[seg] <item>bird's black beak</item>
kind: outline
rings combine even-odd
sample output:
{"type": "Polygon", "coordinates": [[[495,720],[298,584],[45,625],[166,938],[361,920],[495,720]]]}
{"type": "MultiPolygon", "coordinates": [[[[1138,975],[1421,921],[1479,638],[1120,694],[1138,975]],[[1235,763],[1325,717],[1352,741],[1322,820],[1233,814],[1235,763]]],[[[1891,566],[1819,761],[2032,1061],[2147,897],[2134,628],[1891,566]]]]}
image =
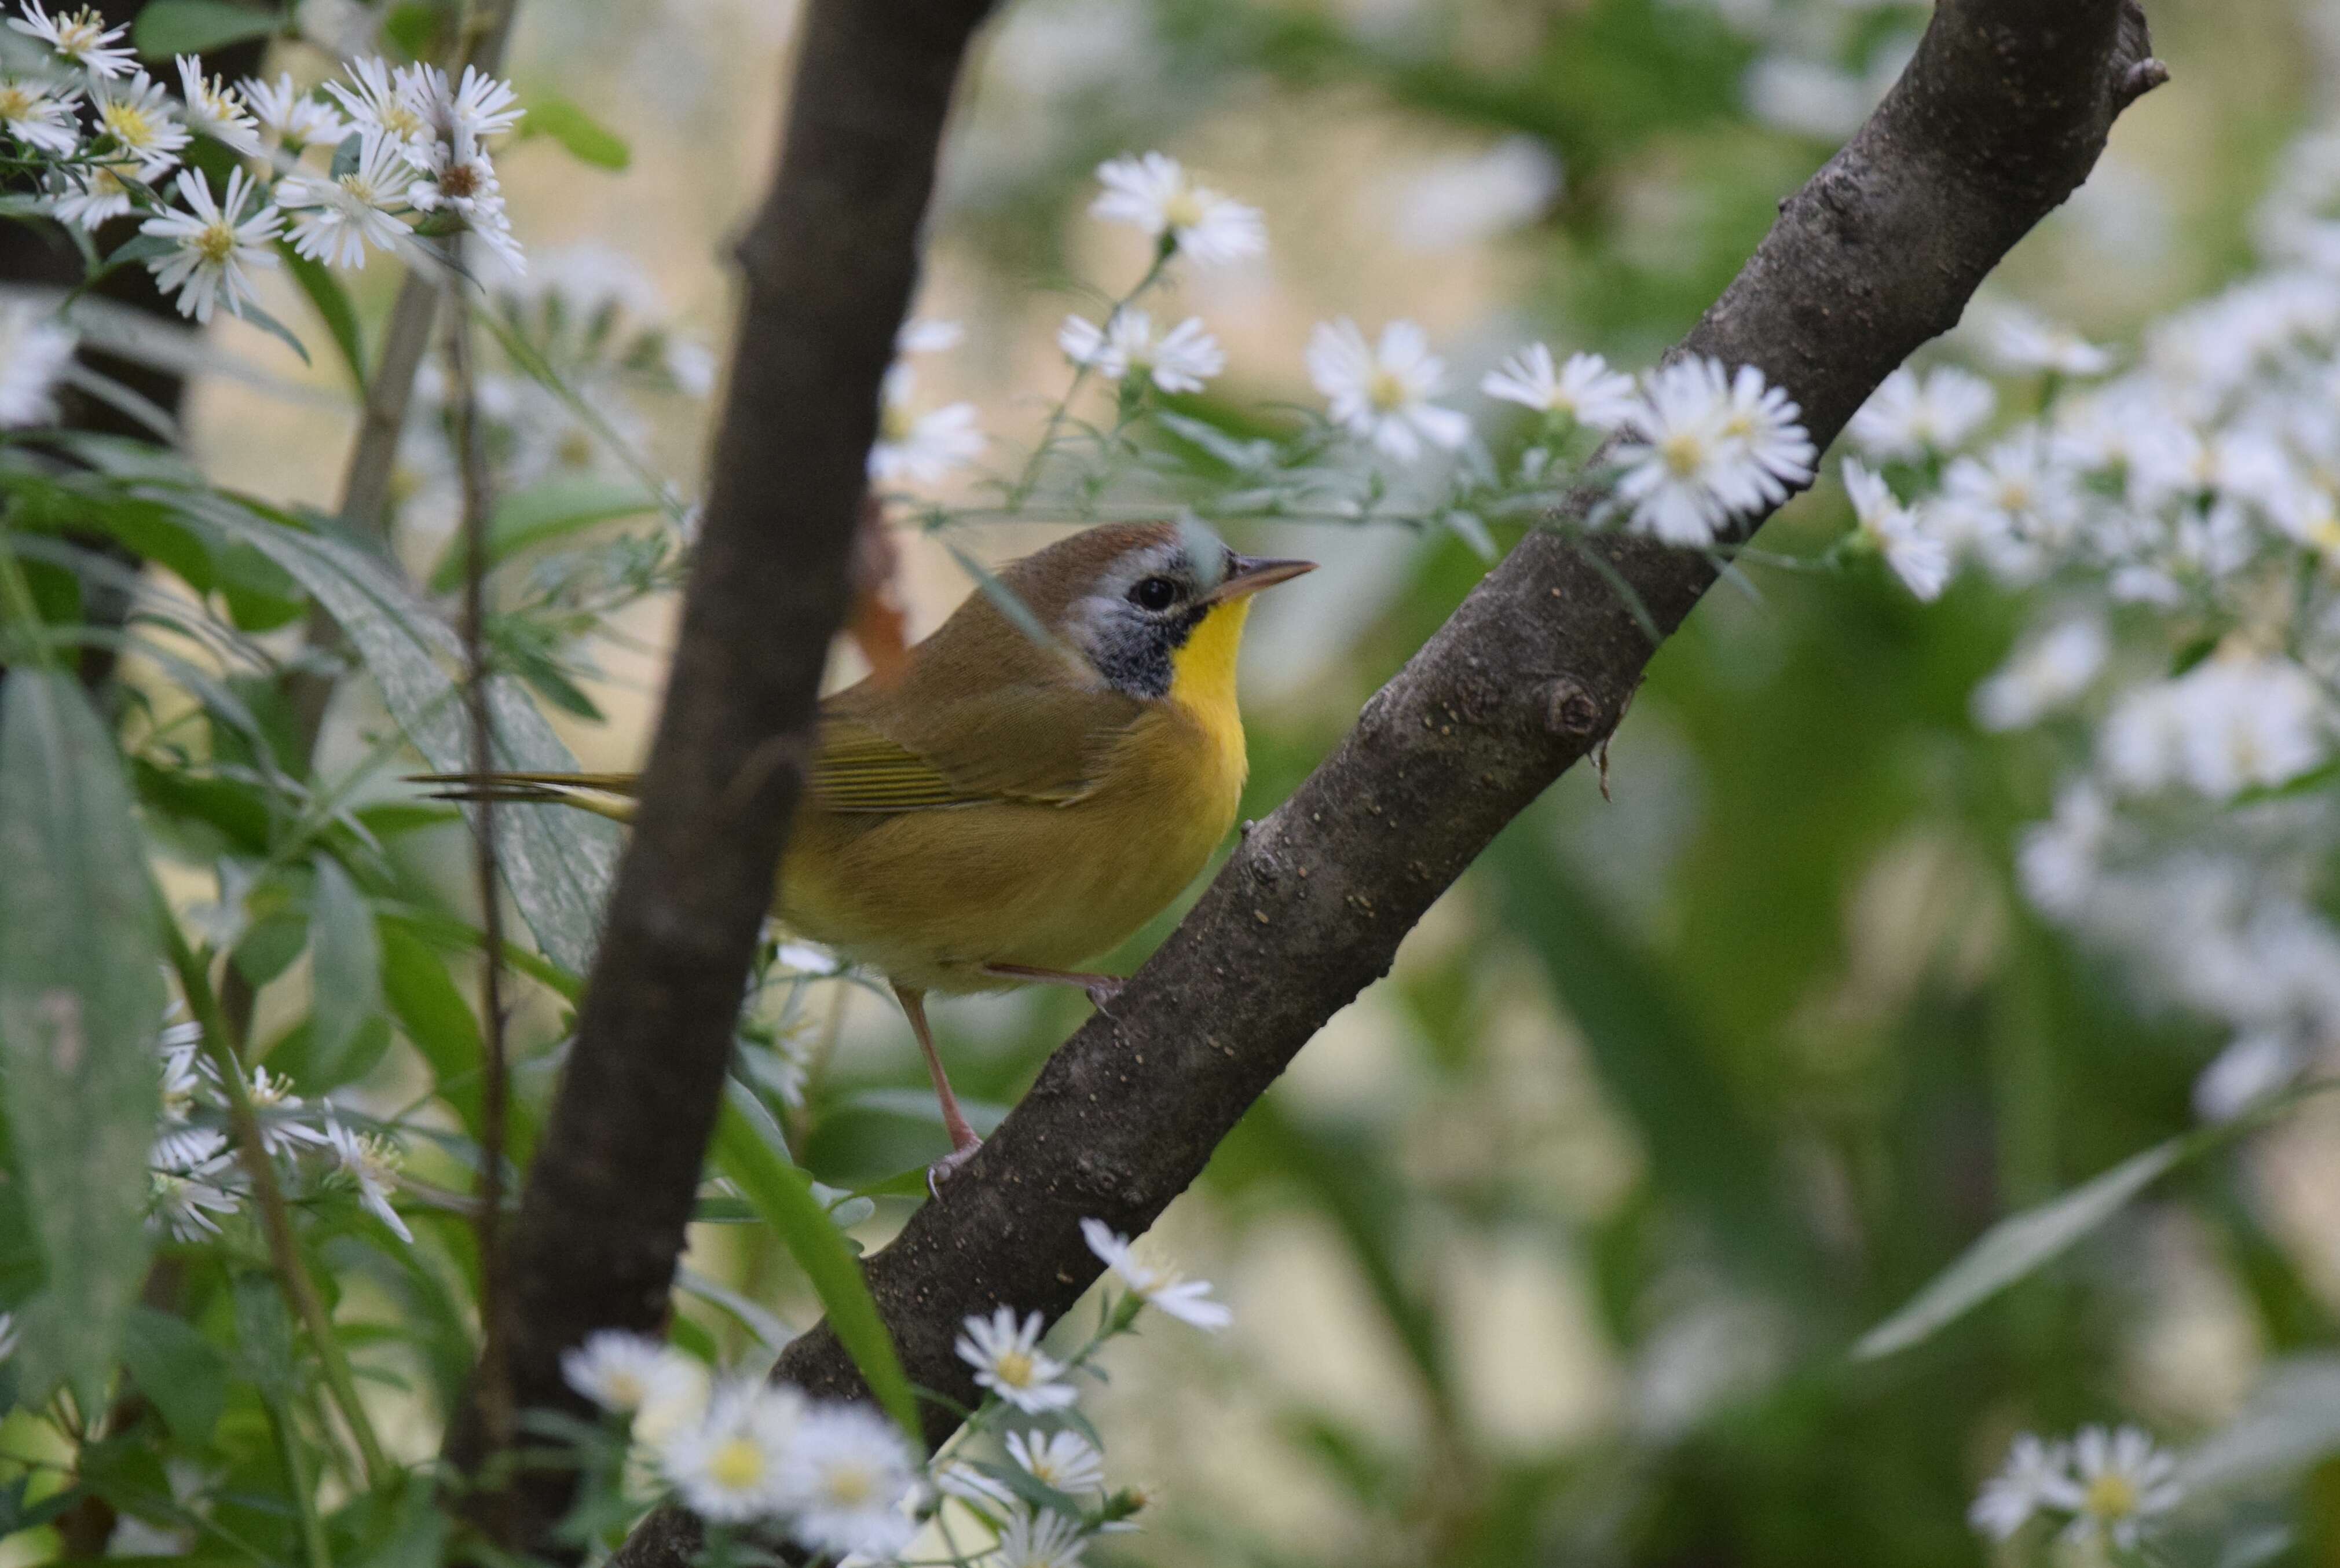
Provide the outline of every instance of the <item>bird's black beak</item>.
{"type": "Polygon", "coordinates": [[[1218,603],[1242,598],[1316,570],[1317,563],[1309,561],[1255,558],[1236,554],[1231,560],[1227,577],[1207,596],[1206,602],[1218,603]]]}

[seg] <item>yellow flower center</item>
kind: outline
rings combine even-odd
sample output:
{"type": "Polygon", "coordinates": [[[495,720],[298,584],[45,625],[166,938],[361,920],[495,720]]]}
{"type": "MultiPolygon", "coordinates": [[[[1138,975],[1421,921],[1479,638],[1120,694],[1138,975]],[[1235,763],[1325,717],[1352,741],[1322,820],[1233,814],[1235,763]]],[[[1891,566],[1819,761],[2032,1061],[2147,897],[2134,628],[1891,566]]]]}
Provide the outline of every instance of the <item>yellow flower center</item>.
{"type": "Polygon", "coordinates": [[[606,1385],[606,1392],[611,1404],[622,1408],[631,1408],[640,1405],[647,1394],[647,1390],[641,1379],[636,1374],[621,1372],[611,1374],[606,1385]]]}
{"type": "Polygon", "coordinates": [[[745,1437],[733,1437],[719,1446],[709,1459],[708,1474],[718,1485],[727,1490],[744,1491],[754,1487],[764,1476],[767,1460],[762,1447],[745,1437]]]}
{"type": "Polygon", "coordinates": [[[1382,369],[1374,373],[1368,384],[1367,392],[1368,401],[1374,409],[1383,412],[1393,412],[1403,407],[1412,400],[1410,388],[1403,379],[1391,370],[1382,369]]]}
{"type": "Polygon", "coordinates": [[[1189,229],[1200,224],[1207,215],[1205,207],[1192,187],[1183,186],[1164,204],[1164,216],[1168,227],[1174,231],[1189,229]]]}
{"type": "Polygon", "coordinates": [[[423,120],[413,109],[402,101],[393,100],[383,104],[380,117],[383,128],[394,136],[409,136],[421,132],[425,127],[423,120]]]}
{"type": "Polygon", "coordinates": [[[832,1503],[848,1507],[861,1505],[870,1501],[876,1494],[876,1478],[866,1466],[848,1464],[836,1466],[828,1474],[826,1490],[832,1503]]]}
{"type": "Polygon", "coordinates": [[[2126,1518],[2137,1511],[2140,1500],[2135,1484],[2127,1476],[2115,1472],[2107,1472],[2091,1480],[2085,1495],[2084,1505],[2087,1512],[2098,1518],[2109,1520],[2126,1518]]]}
{"type": "Polygon", "coordinates": [[[29,117],[36,108],[35,99],[21,86],[13,83],[0,84],[0,119],[15,120],[29,117]]]}
{"type": "Polygon", "coordinates": [[[154,145],[160,129],[154,119],[141,106],[123,101],[106,103],[101,110],[101,119],[105,129],[124,147],[142,149],[154,145]]]}
{"type": "Polygon", "coordinates": [[[1029,1386],[1033,1379],[1035,1365],[1031,1356],[1020,1351],[1008,1351],[997,1356],[994,1364],[994,1374],[1002,1383],[1019,1388],[1029,1386]]]}
{"type": "Polygon", "coordinates": [[[914,415],[907,405],[888,402],[882,409],[879,424],[880,440],[897,444],[907,441],[911,437],[915,424],[914,415]]]}
{"type": "Polygon", "coordinates": [[[1704,465],[1708,452],[1707,443],[1697,432],[1681,430],[1667,436],[1657,445],[1658,453],[1669,471],[1677,477],[1686,479],[1695,475],[1704,465]]]}
{"type": "Polygon", "coordinates": [[[2000,485],[1998,494],[1998,504],[2001,509],[2012,512],[2030,511],[2034,498],[2029,484],[2020,481],[2008,481],[2000,485]]]}
{"type": "Polygon", "coordinates": [[[93,10],[85,8],[69,16],[60,15],[58,19],[58,48],[69,55],[77,55],[96,46],[104,29],[103,22],[93,10]]]}

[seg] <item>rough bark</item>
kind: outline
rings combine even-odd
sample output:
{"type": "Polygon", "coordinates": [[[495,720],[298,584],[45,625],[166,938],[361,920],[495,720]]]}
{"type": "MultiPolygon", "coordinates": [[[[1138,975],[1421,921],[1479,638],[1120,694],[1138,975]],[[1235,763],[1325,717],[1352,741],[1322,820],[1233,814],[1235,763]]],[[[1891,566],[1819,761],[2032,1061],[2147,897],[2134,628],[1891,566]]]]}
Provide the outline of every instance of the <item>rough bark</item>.
{"type": "MultiPolygon", "coordinates": [[[[1325,1020],[1387,970],[1402,937],[1508,821],[1612,730],[1655,648],[1611,578],[1623,581],[1662,633],[1678,626],[1716,576],[1706,557],[1609,532],[1581,540],[1557,529],[1525,539],[1362,713],[1354,732],[1283,807],[1255,827],[1185,922],[1123,991],[1111,1017],[1096,1016],[1052,1057],[1029,1094],[946,1191],[868,1265],[869,1282],[914,1382],[970,1404],[978,1393],[951,1345],[962,1318],[1003,1304],[1060,1316],[1100,1272],[1077,1231],[1085,1216],[1138,1233],[1199,1175],[1220,1140],[1325,1020]]],[[[1815,442],[1825,447],[1880,381],[1918,346],[1948,328],[1999,258],[2086,177],[2120,110],[2166,77],[2132,0],[1942,0],[1915,59],[1862,131],[1796,194],[1744,270],[1675,351],[1757,365],[1797,398],[1815,442]]],[[[824,1325],[789,1345],[774,1375],[829,1397],[865,1394],[851,1363],[824,1325]]],[[[655,1514],[618,1553],[624,1568],[680,1568],[699,1539],[687,1514],[655,1514]]],[[[927,1434],[938,1443],[957,1419],[936,1405],[927,1434]]]]}
{"type": "MultiPolygon", "coordinates": [[[[509,1357],[516,1408],[580,1408],[561,1380],[559,1356],[597,1329],[660,1327],[732,1047],[734,1023],[808,754],[821,668],[846,607],[848,560],[878,417],[879,382],[911,295],[938,144],[961,57],[990,0],[815,0],[806,18],[778,168],[768,197],[737,249],[745,293],[707,503],[665,703],[642,782],[640,808],[579,1016],[577,1038],[526,1186],[510,1244],[514,1333],[509,1357]]],[[[565,1477],[536,1471],[513,1479],[515,1538],[540,1550],[570,1493],[565,1477]]],[[[451,1431],[450,1456],[470,1473],[483,1456],[480,1411],[470,1408],[451,1431]]]]}

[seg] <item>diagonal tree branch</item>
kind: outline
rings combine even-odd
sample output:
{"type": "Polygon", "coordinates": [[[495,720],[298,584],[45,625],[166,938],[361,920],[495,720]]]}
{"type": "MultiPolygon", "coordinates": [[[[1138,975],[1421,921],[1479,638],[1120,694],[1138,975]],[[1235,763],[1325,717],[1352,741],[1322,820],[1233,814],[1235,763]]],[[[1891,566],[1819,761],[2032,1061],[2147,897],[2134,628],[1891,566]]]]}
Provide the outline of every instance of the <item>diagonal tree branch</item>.
{"type": "MultiPolygon", "coordinates": [[[[917,278],[919,234],[958,65],[991,0],[814,0],[806,19],[779,165],[769,196],[737,248],[745,286],[738,341],[669,690],[570,1056],[510,1239],[512,1407],[581,1409],[560,1378],[560,1355],[597,1329],[660,1327],[731,1051],[734,1024],[808,753],[820,673],[846,605],[848,564],[878,420],[878,387],[917,278]]],[[[486,1484],[474,1517],[505,1522],[511,1541],[541,1549],[570,1494],[568,1479],[554,1473],[480,1477],[488,1435],[475,1386],[449,1438],[455,1465],[486,1484]],[[491,1503],[507,1485],[516,1507],[491,1503]]]]}
{"type": "MultiPolygon", "coordinates": [[[[1327,1018],[1387,970],[1402,937],[1510,819],[1613,729],[1655,647],[1610,579],[1629,584],[1661,633],[1676,629],[1716,576],[1707,558],[1611,532],[1581,539],[1552,530],[1522,541],[1363,712],[1354,733],[1280,809],[1254,828],[1185,921],[1124,990],[1113,1016],[1094,1017],[1052,1057],[1033,1089],[953,1184],[868,1265],[868,1279],[913,1381],[970,1404],[978,1393],[951,1345],[962,1318],[1003,1304],[1060,1316],[1098,1275],[1076,1222],[1092,1215],[1125,1232],[1142,1231],[1201,1172],[1216,1145],[1327,1018]]],[[[1941,0],[1915,59],[1862,131],[1796,194],[1745,269],[1675,351],[1757,365],[1800,401],[1813,439],[1825,446],[1880,381],[1915,348],[1951,326],[2000,257],[2087,175],[2118,113],[2166,77],[2134,0],[1941,0]]],[[[824,1325],[789,1345],[774,1375],[824,1395],[864,1394],[853,1365],[824,1325]]],[[[645,1523],[617,1556],[627,1568],[680,1568],[699,1540],[689,1516],[666,1509],[645,1523]]],[[[957,1419],[936,1405],[928,1436],[939,1442],[957,1419]]]]}

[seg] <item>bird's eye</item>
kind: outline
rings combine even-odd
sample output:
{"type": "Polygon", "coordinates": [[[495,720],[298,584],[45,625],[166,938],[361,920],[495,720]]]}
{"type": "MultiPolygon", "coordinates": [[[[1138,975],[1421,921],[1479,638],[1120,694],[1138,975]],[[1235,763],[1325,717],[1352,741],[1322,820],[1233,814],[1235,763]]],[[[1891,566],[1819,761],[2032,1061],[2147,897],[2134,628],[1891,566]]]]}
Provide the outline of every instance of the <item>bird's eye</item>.
{"type": "Polygon", "coordinates": [[[1178,597],[1178,588],[1171,579],[1160,576],[1153,576],[1139,580],[1128,592],[1128,599],[1142,609],[1157,611],[1169,608],[1178,597]]]}

